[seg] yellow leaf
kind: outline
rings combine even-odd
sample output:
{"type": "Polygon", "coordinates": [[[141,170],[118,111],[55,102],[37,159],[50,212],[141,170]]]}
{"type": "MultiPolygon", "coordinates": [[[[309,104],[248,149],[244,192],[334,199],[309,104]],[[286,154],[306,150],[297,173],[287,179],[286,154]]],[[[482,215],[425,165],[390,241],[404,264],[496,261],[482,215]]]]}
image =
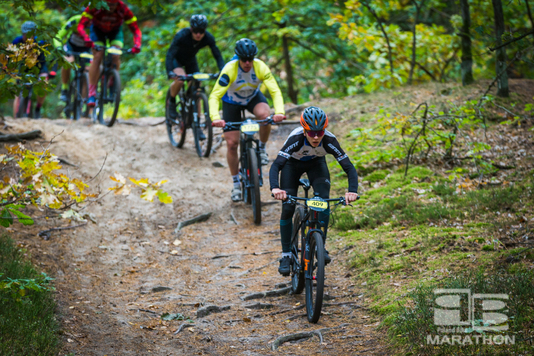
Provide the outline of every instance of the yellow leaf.
{"type": "Polygon", "coordinates": [[[155,196],[157,195],[158,191],[150,187],[148,187],[148,188],[144,190],[140,197],[145,200],[151,202],[153,201],[155,196]]]}
{"type": "Polygon", "coordinates": [[[115,171],[115,176],[110,176],[110,180],[111,179],[114,181],[124,184],[126,183],[126,179],[120,174],[116,172],[115,171]]]}
{"type": "Polygon", "coordinates": [[[139,186],[146,187],[149,185],[149,181],[148,178],[143,178],[139,180],[137,180],[133,178],[129,178],[129,180],[133,182],[135,184],[139,186]]]}

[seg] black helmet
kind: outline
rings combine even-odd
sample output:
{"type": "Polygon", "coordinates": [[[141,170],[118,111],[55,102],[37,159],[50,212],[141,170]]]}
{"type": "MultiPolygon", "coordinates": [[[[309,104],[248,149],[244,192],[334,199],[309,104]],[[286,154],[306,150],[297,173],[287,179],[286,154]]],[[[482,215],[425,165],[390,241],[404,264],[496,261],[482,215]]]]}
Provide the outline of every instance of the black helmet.
{"type": "Polygon", "coordinates": [[[200,29],[204,30],[206,29],[208,25],[208,21],[205,15],[193,15],[190,20],[190,26],[195,29],[200,29]]]}
{"type": "Polygon", "coordinates": [[[304,110],[301,116],[300,123],[304,129],[304,130],[309,131],[320,131],[325,129],[328,125],[328,118],[324,111],[319,108],[314,106],[310,106],[304,110]]]}
{"type": "Polygon", "coordinates": [[[241,59],[253,59],[256,55],[258,53],[258,49],[254,41],[251,40],[246,38],[242,38],[236,42],[235,50],[235,54],[241,59]]]}

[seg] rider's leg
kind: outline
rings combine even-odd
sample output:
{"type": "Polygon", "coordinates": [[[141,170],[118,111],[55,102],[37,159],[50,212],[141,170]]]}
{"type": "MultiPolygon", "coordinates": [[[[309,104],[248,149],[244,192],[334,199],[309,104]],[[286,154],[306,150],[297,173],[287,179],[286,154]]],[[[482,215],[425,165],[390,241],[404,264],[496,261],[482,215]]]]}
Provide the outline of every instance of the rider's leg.
{"type": "Polygon", "coordinates": [[[239,131],[228,131],[224,133],[224,138],[227,144],[227,160],[231,175],[234,176],[238,175],[239,171],[239,159],[238,155],[239,141],[239,131]]]}
{"type": "MultiPolygon", "coordinates": [[[[287,276],[290,272],[291,252],[291,242],[293,227],[293,216],[295,209],[295,205],[291,204],[283,203],[280,221],[280,232],[282,249],[282,253],[278,270],[280,274],[287,276]]],[[[294,165],[292,161],[288,161],[282,170],[280,182],[280,188],[286,191],[288,195],[296,196],[298,189],[298,182],[302,172],[298,167],[298,163],[294,165]]]]}
{"type": "Polygon", "coordinates": [[[16,118],[18,113],[19,104],[20,100],[20,96],[18,95],[16,96],[15,97],[13,103],[13,118],[16,118]]]}
{"type": "Polygon", "coordinates": [[[93,60],[89,67],[89,92],[88,97],[96,97],[96,89],[98,80],[100,73],[100,66],[102,62],[104,54],[104,50],[97,51],[93,48],[93,60]]]}
{"type": "MultiPolygon", "coordinates": [[[[124,37],[122,29],[122,25],[116,33],[111,33],[107,36],[109,36],[110,45],[113,47],[121,49],[124,47],[124,37]]],[[[121,63],[119,55],[113,55],[112,57],[112,61],[116,70],[120,72],[120,67],[121,63]]]]}
{"type": "MultiPolygon", "coordinates": [[[[66,68],[67,67],[62,67],[61,70],[61,95],[60,100],[65,101],[67,100],[68,91],[70,79],[70,67],[66,68]]],[[[65,56],[64,59],[69,63],[73,63],[75,57],[71,56],[65,56]]]]}
{"type": "MultiPolygon", "coordinates": [[[[176,97],[183,86],[183,81],[176,78],[174,78],[172,83],[170,87],[170,92],[171,98],[176,98],[176,97]]],[[[185,71],[182,67],[178,67],[173,69],[173,72],[177,75],[186,75],[185,71]]]]}
{"type": "MultiPolygon", "coordinates": [[[[41,108],[46,98],[46,95],[42,96],[37,96],[36,104],[35,109],[34,118],[40,118],[41,114],[40,115],[41,108]]],[[[48,81],[48,72],[43,72],[39,74],[40,81],[41,80],[48,81]]]]}

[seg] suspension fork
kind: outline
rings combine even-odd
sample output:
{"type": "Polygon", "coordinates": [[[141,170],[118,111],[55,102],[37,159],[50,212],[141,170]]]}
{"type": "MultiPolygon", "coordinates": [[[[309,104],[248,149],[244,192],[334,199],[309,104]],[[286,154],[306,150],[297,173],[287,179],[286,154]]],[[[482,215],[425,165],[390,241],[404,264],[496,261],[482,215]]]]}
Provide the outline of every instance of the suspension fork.
{"type": "Polygon", "coordinates": [[[311,257],[312,253],[311,248],[311,237],[314,232],[319,232],[323,237],[323,232],[319,229],[310,229],[307,234],[305,240],[304,264],[304,270],[305,278],[308,279],[312,279],[313,277],[313,271],[311,267],[311,257]]]}

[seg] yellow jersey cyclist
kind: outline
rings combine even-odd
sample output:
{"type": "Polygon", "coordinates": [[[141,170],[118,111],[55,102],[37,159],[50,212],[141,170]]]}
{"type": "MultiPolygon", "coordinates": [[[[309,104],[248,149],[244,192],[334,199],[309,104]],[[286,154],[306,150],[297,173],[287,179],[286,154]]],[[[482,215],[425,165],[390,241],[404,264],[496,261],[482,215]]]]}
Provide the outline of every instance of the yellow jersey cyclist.
{"type": "MultiPolygon", "coordinates": [[[[286,200],[288,195],[296,196],[301,176],[306,173],[313,187],[315,193],[319,193],[320,198],[328,199],[330,191],[330,176],[325,157],[327,153],[334,156],[348,176],[348,191],[345,195],[346,203],[354,202],[358,197],[358,176],[355,168],[334,135],[325,129],[328,125],[328,118],[324,111],[318,107],[310,106],[303,111],[300,121],[301,127],[292,131],[271,167],[269,174],[269,179],[272,193],[277,200],[286,200]]],[[[282,248],[282,256],[280,260],[279,273],[285,276],[290,274],[292,219],[296,206],[292,204],[283,204],[280,221],[280,228],[282,248]]],[[[330,213],[329,209],[319,214],[319,223],[324,230],[326,236],[330,213]]],[[[331,258],[325,249],[325,263],[331,263],[331,258]]]]}
{"type": "MultiPolygon", "coordinates": [[[[234,58],[225,65],[209,97],[209,110],[214,127],[224,127],[227,122],[236,122],[241,121],[241,110],[246,109],[254,114],[258,120],[262,120],[270,116],[270,110],[265,97],[259,89],[263,82],[269,91],[273,99],[275,114],[272,119],[276,122],[282,121],[285,117],[283,97],[279,87],[270,70],[264,62],[255,57],[258,51],[256,44],[251,39],[243,38],[236,42],[234,58]],[[219,114],[219,103],[222,99],[223,120],[219,114]]],[[[242,201],[242,193],[239,175],[239,163],[238,150],[240,133],[237,129],[225,129],[224,136],[227,143],[227,160],[233,182],[231,197],[233,201],[242,201]]],[[[261,126],[259,134],[261,164],[265,166],[269,162],[265,147],[270,134],[270,125],[261,126]]]]}
{"type": "MultiPolygon", "coordinates": [[[[74,56],[68,54],[74,52],[81,53],[85,52],[90,53],[91,49],[90,47],[86,47],[84,39],[78,34],[77,29],[78,24],[82,18],[82,14],[80,13],[69,18],[56,35],[53,42],[55,48],[62,48],[67,54],[64,59],[70,63],[74,63],[74,56]]],[[[69,67],[63,67],[61,70],[61,89],[60,100],[66,102],[67,98],[71,71],[69,67]]]]}

